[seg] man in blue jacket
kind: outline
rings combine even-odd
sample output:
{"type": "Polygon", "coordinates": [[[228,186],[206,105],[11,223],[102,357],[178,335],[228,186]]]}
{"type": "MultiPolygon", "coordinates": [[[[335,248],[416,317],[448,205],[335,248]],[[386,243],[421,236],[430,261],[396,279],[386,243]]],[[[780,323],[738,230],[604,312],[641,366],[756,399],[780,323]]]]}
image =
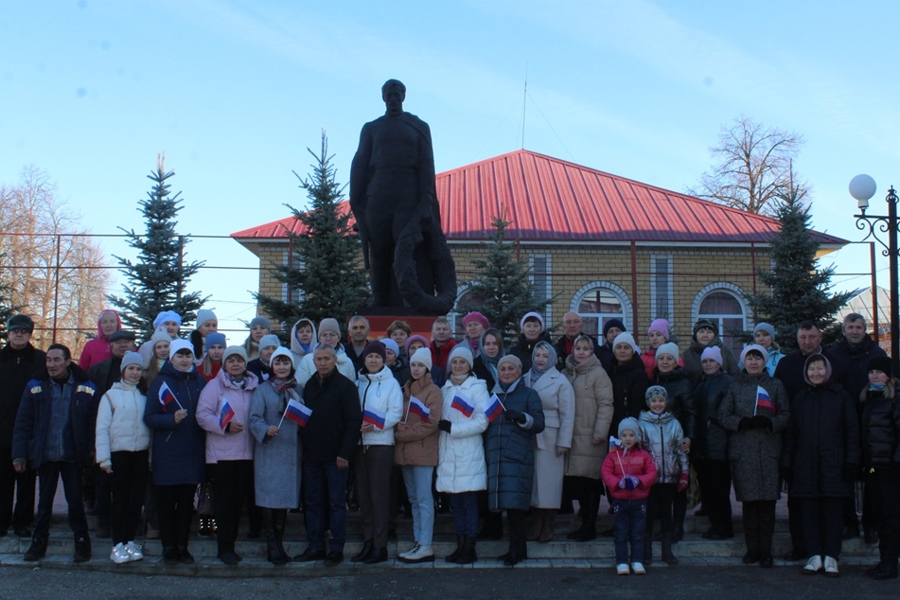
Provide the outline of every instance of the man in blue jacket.
{"type": "Polygon", "coordinates": [[[96,389],[84,371],[72,362],[70,350],[62,344],[53,344],[47,350],[45,368],[26,384],[14,429],[12,453],[14,469],[21,474],[28,469],[37,469],[40,483],[38,509],[31,546],[24,555],[25,561],[36,561],[44,557],[46,553],[53,502],[59,479],[62,478],[68,507],[69,524],[75,536],[75,562],[85,562],[91,559],[91,547],[82,498],[81,465],[85,463],[93,447],[93,436],[90,429],[92,408],[96,389]]]}

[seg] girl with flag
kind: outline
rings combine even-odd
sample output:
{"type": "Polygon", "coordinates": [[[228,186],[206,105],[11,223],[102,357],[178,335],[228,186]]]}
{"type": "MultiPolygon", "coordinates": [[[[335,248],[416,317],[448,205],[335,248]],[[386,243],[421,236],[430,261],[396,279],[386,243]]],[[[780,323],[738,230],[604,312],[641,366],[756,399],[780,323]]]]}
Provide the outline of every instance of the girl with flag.
{"type": "Polygon", "coordinates": [[[439,436],[438,423],[443,417],[443,400],[440,389],[433,383],[430,373],[432,362],[430,350],[421,347],[410,359],[410,378],[403,387],[405,419],[397,423],[395,435],[394,463],[400,466],[412,509],[415,543],[412,549],[399,555],[398,560],[408,563],[430,562],[434,560],[432,545],[434,518],[434,501],[432,493],[432,483],[435,467],[438,463],[438,442],[439,436]]]}
{"type": "Polygon", "coordinates": [[[296,382],[291,351],[286,348],[279,348],[270,356],[271,377],[257,387],[252,396],[249,419],[250,432],[255,440],[254,463],[255,498],[257,506],[261,507],[263,524],[267,543],[267,560],[276,565],[284,565],[291,560],[282,545],[288,510],[299,506],[300,500],[302,446],[299,439],[299,428],[305,425],[310,415],[301,402],[303,386],[296,382]]]}
{"type": "Polygon", "coordinates": [[[838,565],[842,542],[842,503],[852,495],[859,468],[860,453],[858,419],[854,402],[842,386],[833,381],[831,363],[824,355],[815,352],[806,359],[804,370],[805,387],[793,400],[782,460],[782,473],[790,485],[790,493],[802,503],[803,530],[809,557],[803,569],[804,574],[814,574],[823,570],[825,575],[835,577],[839,576],[838,565]]]}
{"type": "Polygon", "coordinates": [[[387,561],[387,547],[390,516],[390,479],[394,455],[394,427],[403,417],[403,394],[398,382],[385,362],[386,348],[382,342],[374,341],[367,344],[363,352],[364,366],[359,372],[357,382],[360,404],[363,415],[361,443],[355,454],[354,463],[358,496],[363,520],[364,540],[363,548],[350,559],[354,562],[374,564],[387,561]]]}
{"type": "Polygon", "coordinates": [[[557,355],[555,348],[546,342],[541,341],[536,344],[532,354],[532,368],[524,378],[525,384],[540,396],[546,428],[536,436],[534,480],[530,505],[534,521],[526,539],[546,543],[552,541],[556,514],[561,505],[565,458],[572,446],[573,431],[575,419],[575,395],[571,384],[563,373],[556,369],[557,355]]]}
{"type": "Polygon", "coordinates": [[[737,376],[723,398],[718,411],[718,423],[731,434],[729,441],[729,454],[736,497],[743,505],[743,521],[747,551],[743,558],[745,564],[759,563],[762,568],[773,567],[772,546],[775,518],[775,504],[780,494],[779,462],[782,448],[782,433],[789,423],[789,407],[786,392],[780,380],[770,377],[766,369],[767,350],[756,344],[745,347],[740,356],[743,372],[737,376]]]}
{"type": "MultiPolygon", "coordinates": [[[[498,558],[507,566],[512,566],[527,558],[525,515],[530,506],[533,488],[535,455],[535,436],[544,430],[544,416],[540,396],[525,384],[522,374],[522,362],[513,354],[501,358],[498,365],[499,379],[492,392],[498,399],[503,409],[501,415],[489,410],[489,416],[495,416],[491,421],[487,431],[486,445],[488,469],[488,509],[494,512],[506,511],[509,530],[509,551],[498,558]]],[[[555,362],[548,362],[547,367],[555,370],[555,362]]]]}
{"type": "Polygon", "coordinates": [[[242,346],[229,346],[224,353],[222,370],[202,390],[195,419],[206,432],[206,462],[211,471],[211,478],[218,547],[218,558],[227,565],[234,566],[242,559],[235,551],[235,547],[240,519],[245,499],[248,503],[250,515],[250,530],[259,530],[259,512],[255,509],[253,481],[253,439],[248,430],[251,398],[258,384],[256,376],[246,370],[247,354],[242,346]]]}
{"type": "Polygon", "coordinates": [[[163,547],[163,559],[168,566],[179,563],[190,564],[195,561],[187,548],[192,518],[194,496],[198,485],[205,480],[205,434],[196,421],[197,408],[201,391],[206,383],[195,368],[192,345],[186,340],[177,339],[171,342],[169,349],[169,361],[164,364],[159,376],[154,379],[148,391],[143,421],[153,431],[151,461],[153,482],[156,490],[160,537],[163,547]]]}
{"type": "Polygon", "coordinates": [[[486,489],[486,466],[482,433],[487,429],[488,421],[484,411],[479,408],[488,404],[489,397],[484,381],[477,378],[473,371],[473,355],[465,345],[458,345],[451,350],[448,359],[450,374],[442,389],[443,400],[442,417],[437,426],[441,432],[438,446],[439,458],[437,472],[436,491],[448,493],[453,514],[457,545],[457,549],[445,558],[448,563],[471,564],[477,560],[476,543],[478,532],[478,492],[486,489]]]}
{"type": "MultiPolygon", "coordinates": [[[[607,441],[614,412],[613,403],[613,387],[609,377],[594,352],[594,344],[591,337],[579,335],[573,343],[573,351],[566,359],[566,377],[574,391],[574,421],[571,447],[565,458],[564,474],[573,495],[578,501],[581,524],[579,528],[569,533],[568,538],[583,542],[594,540],[596,536],[596,519],[602,492],[602,483],[600,479],[600,466],[607,452],[607,441]]],[[[643,372],[633,361],[631,372],[637,375],[643,372]]]]}

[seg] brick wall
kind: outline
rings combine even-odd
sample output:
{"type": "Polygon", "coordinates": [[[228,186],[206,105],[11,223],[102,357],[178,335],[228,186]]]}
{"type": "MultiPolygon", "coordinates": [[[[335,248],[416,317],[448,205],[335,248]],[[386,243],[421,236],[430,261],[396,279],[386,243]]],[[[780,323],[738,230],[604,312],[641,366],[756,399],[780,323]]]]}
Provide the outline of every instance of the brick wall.
{"type": "MultiPolygon", "coordinates": [[[[519,249],[521,258],[527,259],[530,253],[549,255],[551,267],[550,295],[555,298],[550,310],[550,324],[559,326],[563,314],[570,309],[574,297],[585,285],[598,281],[605,281],[621,288],[637,312],[636,323],[631,313],[626,317],[632,328],[642,335],[650,321],[658,315],[651,314],[651,258],[658,256],[671,256],[672,289],[670,321],[682,341],[689,338],[693,322],[692,309],[699,293],[708,285],[723,282],[728,283],[748,293],[762,285],[754,275],[754,262],[749,248],[698,248],[681,246],[659,247],[638,246],[635,251],[636,289],[633,283],[631,249],[628,245],[618,246],[521,245],[519,249]]],[[[471,279],[474,268],[472,261],[485,253],[477,244],[456,244],[451,242],[451,251],[456,264],[458,282],[461,288],[471,279]]],[[[259,256],[261,266],[266,267],[273,263],[282,264],[286,243],[265,242],[246,246],[259,256]]],[[[263,294],[281,297],[283,287],[266,268],[260,271],[259,290],[263,294]]],[[[755,252],[756,266],[766,268],[769,264],[767,248],[756,248],[755,252]]]]}

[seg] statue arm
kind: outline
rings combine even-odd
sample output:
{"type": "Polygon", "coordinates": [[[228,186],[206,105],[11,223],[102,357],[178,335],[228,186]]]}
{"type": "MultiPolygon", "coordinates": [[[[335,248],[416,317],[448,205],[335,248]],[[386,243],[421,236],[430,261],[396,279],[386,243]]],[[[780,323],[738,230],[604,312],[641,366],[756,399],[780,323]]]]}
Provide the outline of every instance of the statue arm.
{"type": "Polygon", "coordinates": [[[423,220],[434,220],[439,227],[440,223],[435,184],[435,170],[432,140],[429,125],[421,120],[421,126],[419,144],[419,188],[420,192],[419,205],[419,211],[423,220]]]}
{"type": "MultiPolygon", "coordinates": [[[[350,184],[350,204],[354,214],[365,211],[366,198],[372,149],[372,137],[369,124],[365,124],[361,131],[358,149],[351,163],[350,184]]],[[[358,222],[360,215],[356,215],[358,222]]]]}

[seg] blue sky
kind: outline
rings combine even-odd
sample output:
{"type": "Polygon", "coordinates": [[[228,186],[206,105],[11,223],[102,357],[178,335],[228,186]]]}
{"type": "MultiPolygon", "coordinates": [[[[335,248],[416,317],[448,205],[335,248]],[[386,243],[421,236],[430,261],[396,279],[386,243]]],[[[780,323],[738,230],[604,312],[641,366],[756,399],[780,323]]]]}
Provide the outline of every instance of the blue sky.
{"type": "MultiPolygon", "coordinates": [[[[431,123],[438,172],[514,150],[522,145],[523,91],[527,72],[524,141],[525,148],[679,192],[694,184],[712,162],[707,149],[715,143],[721,126],[741,115],[802,135],[807,142],[794,166],[813,188],[813,219],[816,229],[858,241],[847,184],[857,172],[872,174],[879,186],[872,212],[900,172],[897,72],[900,55],[888,24],[900,21],[900,2],[806,0],[738,2],[704,1],[576,1],[318,2],[197,0],[114,1],[38,0],[29,3],[4,1],[0,17],[0,184],[13,185],[24,165],[35,164],[57,182],[59,194],[95,234],[142,227],[137,201],[145,197],[157,153],[165,150],[173,188],[186,200],[178,230],[198,235],[224,235],[286,216],[285,202],[302,208],[306,200],[291,170],[306,174],[311,160],[305,148],[318,148],[321,129],[326,129],[339,180],[346,183],[361,124],[383,113],[379,87],[388,77],[400,78],[409,87],[404,108],[431,123]]],[[[251,271],[208,271],[194,278],[227,328],[253,316],[257,274],[251,271]]],[[[188,250],[211,265],[256,267],[256,257],[231,240],[196,240],[188,250]]],[[[840,273],[868,271],[868,248],[852,246],[828,257],[840,273]]],[[[868,278],[840,275],[834,281],[838,290],[866,286],[868,278]]],[[[107,253],[130,256],[128,248],[113,239],[99,241],[107,253]]],[[[887,285],[886,263],[880,258],[879,284],[887,285]]]]}

